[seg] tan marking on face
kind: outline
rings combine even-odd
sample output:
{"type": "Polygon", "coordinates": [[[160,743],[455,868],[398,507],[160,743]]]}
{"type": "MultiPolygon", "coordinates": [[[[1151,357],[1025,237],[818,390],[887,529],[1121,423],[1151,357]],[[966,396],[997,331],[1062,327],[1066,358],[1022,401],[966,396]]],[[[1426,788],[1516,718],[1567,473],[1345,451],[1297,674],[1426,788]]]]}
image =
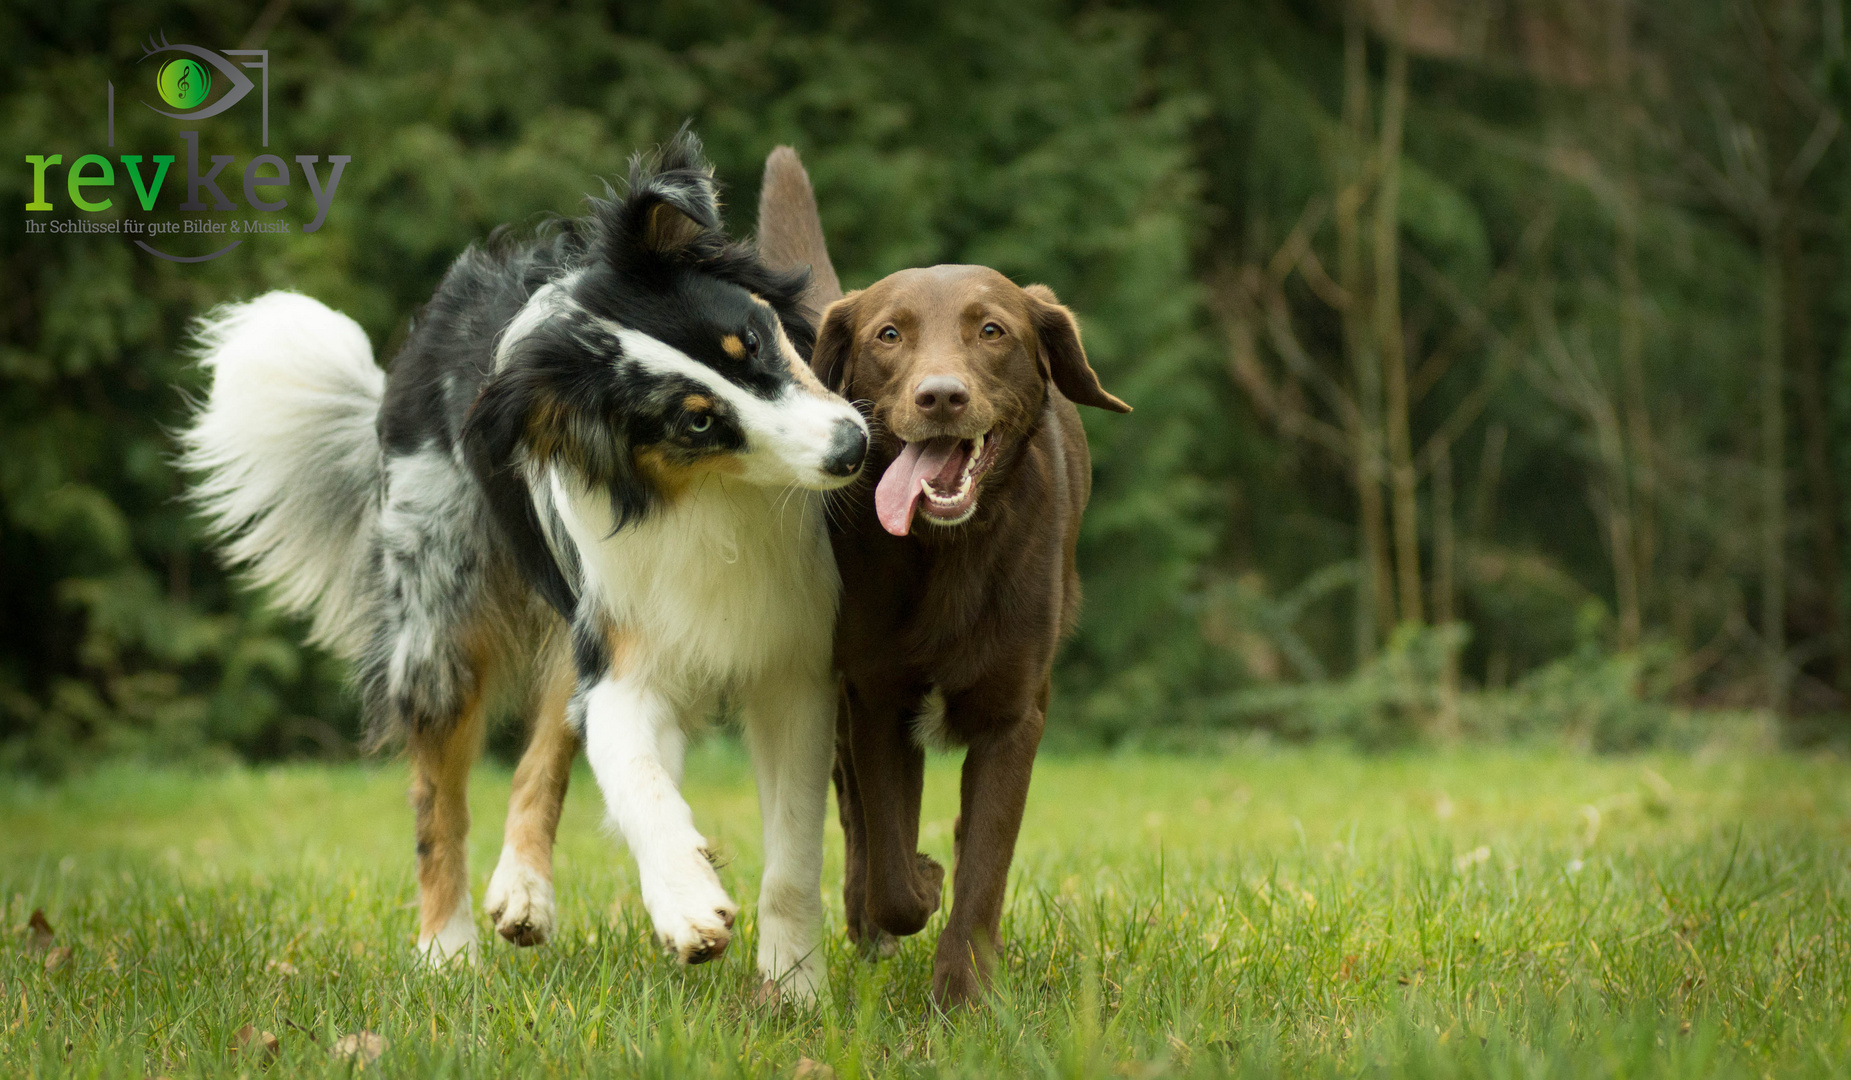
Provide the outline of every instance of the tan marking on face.
{"type": "Polygon", "coordinates": [[[635,456],[637,467],[654,483],[669,502],[677,500],[696,484],[710,476],[736,476],[744,473],[744,463],[734,454],[722,453],[703,456],[692,463],[673,461],[661,448],[649,447],[638,451],[635,456]]]}
{"type": "Polygon", "coordinates": [[[739,335],[727,334],[721,340],[721,344],[724,351],[735,360],[742,359],[746,356],[746,347],[739,335]]]}
{"type": "Polygon", "coordinates": [[[804,362],[785,332],[780,322],[777,331],[777,344],[799,386],[809,393],[818,397],[831,397],[835,396],[824,386],[809,365],[804,362]]]}
{"type": "Polygon", "coordinates": [[[693,412],[713,409],[713,400],[708,396],[696,394],[692,394],[684,397],[682,404],[685,411],[693,412]]]}

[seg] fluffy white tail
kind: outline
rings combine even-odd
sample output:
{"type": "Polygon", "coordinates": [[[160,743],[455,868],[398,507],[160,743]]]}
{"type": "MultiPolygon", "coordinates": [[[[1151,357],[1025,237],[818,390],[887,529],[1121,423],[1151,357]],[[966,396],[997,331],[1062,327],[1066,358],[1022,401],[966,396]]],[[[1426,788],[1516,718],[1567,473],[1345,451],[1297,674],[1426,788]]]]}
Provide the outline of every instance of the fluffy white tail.
{"type": "Polygon", "coordinates": [[[370,548],[378,517],[383,462],[375,423],[386,383],[364,332],[352,319],[298,293],[273,292],[248,302],[220,307],[202,319],[195,330],[202,364],[213,373],[210,393],[181,434],[184,467],[197,475],[191,494],[225,544],[226,561],[245,569],[251,582],[270,588],[282,609],[312,617],[312,641],[352,659],[366,642],[373,572],[370,548]]]}

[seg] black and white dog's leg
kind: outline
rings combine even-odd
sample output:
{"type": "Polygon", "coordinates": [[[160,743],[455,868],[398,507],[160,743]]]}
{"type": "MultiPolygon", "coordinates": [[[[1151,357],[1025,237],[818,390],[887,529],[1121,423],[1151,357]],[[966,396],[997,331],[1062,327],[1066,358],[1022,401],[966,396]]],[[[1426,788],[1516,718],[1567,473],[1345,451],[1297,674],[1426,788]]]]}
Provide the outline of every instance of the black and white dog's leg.
{"type": "Polygon", "coordinates": [[[807,1002],[814,1000],[826,983],[826,968],[820,953],[823,907],[820,887],[827,791],[834,752],[836,698],[833,677],[825,668],[822,672],[765,679],[750,688],[743,702],[746,734],[755,770],[764,832],[764,867],[758,911],[758,967],[770,990],[807,1002]]]}
{"type": "Polygon", "coordinates": [[[377,557],[381,583],[375,632],[359,661],[359,677],[365,709],[376,735],[403,734],[412,760],[420,897],[419,949],[435,964],[460,954],[473,959],[476,937],[467,868],[467,779],[482,740],[491,666],[491,620],[484,615],[483,570],[490,558],[473,516],[480,499],[466,473],[450,454],[429,447],[386,460],[387,494],[379,517],[377,557]]]}
{"type": "Polygon", "coordinates": [[[718,957],[728,946],[737,908],[723,890],[710,859],[707,843],[694,826],[692,811],[678,792],[686,743],[678,705],[640,674],[610,674],[587,691],[583,707],[587,755],[612,818],[636,858],[644,903],[659,937],[682,964],[699,964],[718,957]]]}
{"type": "Polygon", "coordinates": [[[419,949],[429,963],[438,965],[459,956],[472,963],[475,959],[476,931],[470,898],[467,858],[467,842],[470,819],[467,797],[468,776],[481,745],[484,725],[480,698],[469,700],[449,724],[412,729],[407,740],[413,769],[412,801],[414,809],[420,909],[419,949]]]}
{"type": "Polygon", "coordinates": [[[529,741],[514,775],[502,851],[484,896],[483,908],[494,919],[500,936],[520,947],[542,944],[552,936],[557,918],[553,882],[553,853],[557,829],[579,741],[566,716],[574,684],[570,664],[561,656],[537,693],[529,741]]]}

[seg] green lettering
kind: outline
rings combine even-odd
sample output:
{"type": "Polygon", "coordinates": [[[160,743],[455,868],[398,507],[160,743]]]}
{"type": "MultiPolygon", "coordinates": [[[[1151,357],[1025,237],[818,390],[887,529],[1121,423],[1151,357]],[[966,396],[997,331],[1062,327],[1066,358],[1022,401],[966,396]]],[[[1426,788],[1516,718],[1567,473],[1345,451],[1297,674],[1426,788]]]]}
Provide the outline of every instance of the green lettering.
{"type": "Polygon", "coordinates": [[[80,189],[92,186],[112,186],[115,181],[114,168],[108,159],[99,154],[87,154],[78,158],[70,169],[68,175],[67,188],[73,203],[80,209],[87,212],[98,212],[109,209],[113,204],[113,199],[107,198],[94,202],[85,198],[80,189]],[[103,171],[101,176],[83,176],[84,169],[91,164],[100,165],[103,171]]]}
{"type": "Polygon", "coordinates": [[[55,209],[45,198],[45,174],[47,167],[61,163],[61,155],[52,155],[48,157],[40,155],[28,155],[24,159],[34,166],[34,200],[26,205],[25,209],[29,211],[49,211],[55,209]]]}
{"type": "Polygon", "coordinates": [[[169,166],[176,160],[174,155],[156,155],[152,159],[158,166],[151,185],[144,185],[139,169],[139,164],[142,159],[140,155],[122,155],[120,159],[130,177],[142,209],[150,212],[163,184],[169,166]]]}

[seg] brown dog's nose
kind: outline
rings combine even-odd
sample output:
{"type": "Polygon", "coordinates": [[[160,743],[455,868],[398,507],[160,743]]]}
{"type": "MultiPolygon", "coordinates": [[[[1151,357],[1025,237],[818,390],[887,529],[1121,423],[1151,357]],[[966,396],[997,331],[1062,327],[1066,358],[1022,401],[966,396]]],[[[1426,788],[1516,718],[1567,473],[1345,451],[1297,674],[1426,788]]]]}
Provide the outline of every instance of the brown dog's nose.
{"type": "Polygon", "coordinates": [[[915,405],[931,420],[948,421],[957,417],[969,403],[970,396],[967,386],[955,376],[929,376],[920,381],[915,388],[915,405]]]}

